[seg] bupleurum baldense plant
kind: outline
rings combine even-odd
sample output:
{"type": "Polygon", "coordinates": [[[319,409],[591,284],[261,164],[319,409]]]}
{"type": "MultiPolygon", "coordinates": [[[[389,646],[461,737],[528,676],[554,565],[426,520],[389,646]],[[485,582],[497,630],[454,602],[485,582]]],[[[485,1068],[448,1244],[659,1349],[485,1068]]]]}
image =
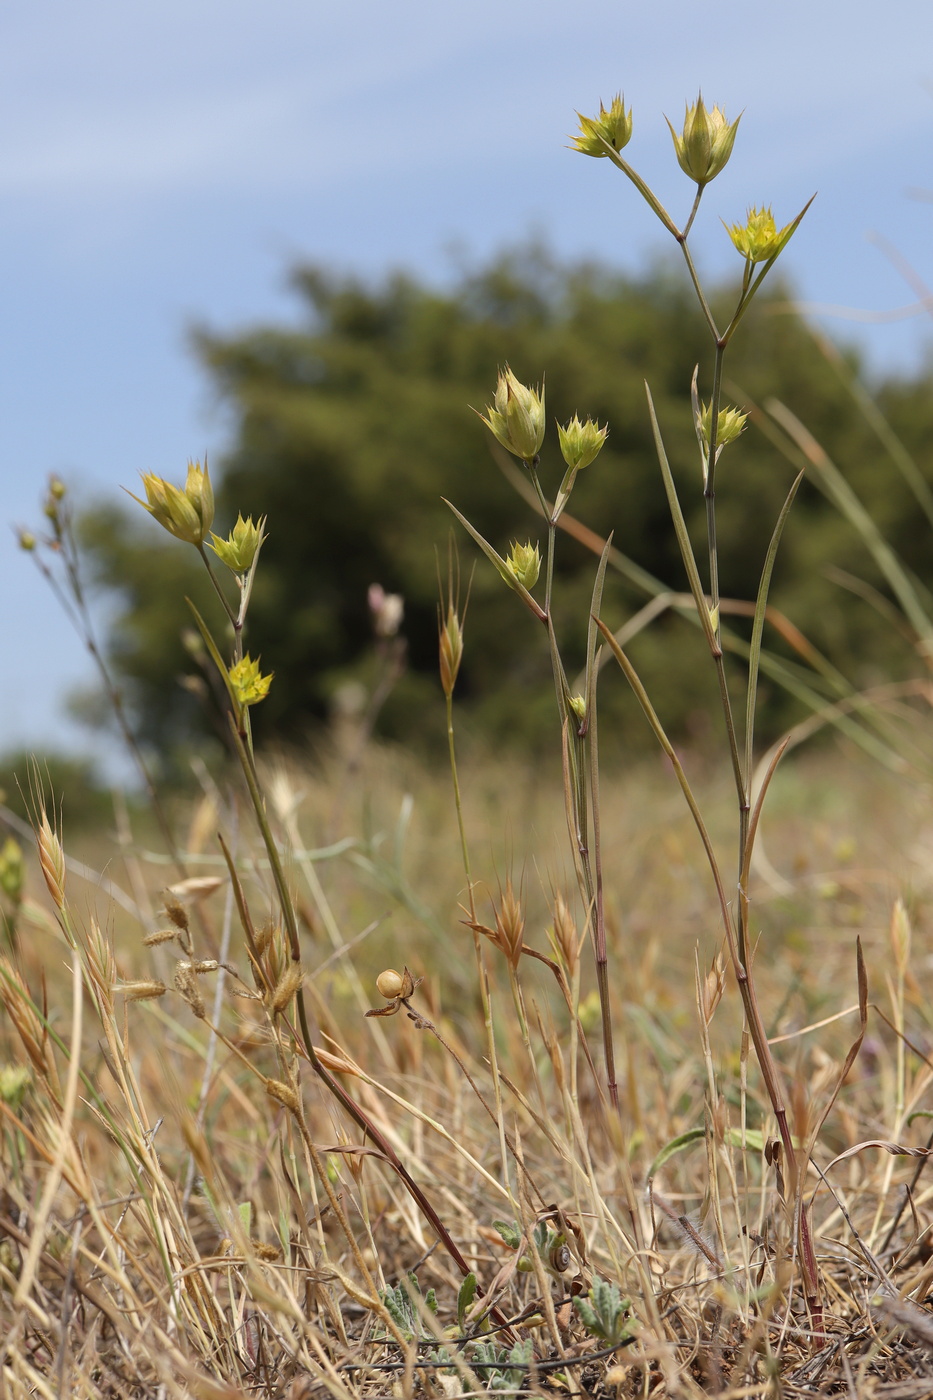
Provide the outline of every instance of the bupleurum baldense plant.
{"type": "MultiPolygon", "coordinates": [[[[489,806],[480,828],[458,765],[454,699],[468,635],[468,599],[452,549],[438,612],[439,655],[461,872],[442,867],[446,897],[460,884],[457,916],[439,916],[407,871],[405,843],[416,799],[407,790],[389,840],[366,793],[359,832],[342,829],[369,753],[370,718],[404,664],[402,600],[374,583],[368,597],[381,668],[354,741],[337,755],[333,802],[313,842],[298,813],[308,790],[292,755],[267,764],[254,748],[251,715],[276,683],[245,643],[268,521],[239,516],[227,535],[214,534],[214,493],[206,464],[190,463],[183,487],[146,472],[138,504],[201,563],[219,608],[219,625],[189,601],[195,640],[222,698],[234,776],[197,767],[202,790],[183,835],[158,793],[91,628],[65,490],[53,481],[45,505],[50,534],[20,537],[64,599],[98,665],[157,818],[164,849],[155,853],[134,839],[127,810],[116,807],[127,888],[67,857],[54,809],[34,774],[38,866],[50,903],[35,901],[22,849],[11,837],[0,847],[3,929],[0,1094],[0,1385],[12,1394],[333,1396],[335,1400],[481,1393],[772,1396],[893,1379],[928,1380],[928,1204],[919,1177],[931,1148],[905,1143],[933,1079],[923,1037],[908,1039],[913,933],[906,905],[896,902],[888,934],[892,1018],[878,1030],[856,1108],[834,1111],[864,1043],[870,1008],[860,939],[855,940],[856,1002],[837,1008],[843,954],[809,949],[781,966],[752,920],[753,857],[764,801],[786,745],[758,754],[755,718],[772,568],[802,473],[791,484],[764,551],[756,599],[721,597],[716,475],[724,451],[741,452],[750,409],[724,402],[724,359],[750,305],[807,210],[781,228],[762,205],[725,229],[742,263],[730,311],[717,320],[698,276],[688,242],[706,189],[731,159],[740,125],[698,97],[672,134],[675,158],[695,192],[680,226],[625,157],[634,124],[621,96],[581,122],[574,150],[618,167],[678,245],[710,334],[711,357],[683,387],[693,413],[707,537],[699,551],[690,536],[649,386],[645,402],[693,608],[717,680],[732,824],[711,821],[626,650],[634,625],[602,616],[605,576],[618,562],[609,539],[573,527],[598,557],[588,615],[579,620],[585,666],[574,678],[558,640],[555,556],[571,498],[595,471],[610,428],[576,412],[556,432],[563,468],[548,492],[546,393],[502,365],[481,419],[546,531],[499,552],[452,503],[452,513],[546,636],[554,682],[570,875],[543,850],[519,877],[489,856],[489,806]],[[664,839],[642,840],[647,815],[609,826],[600,777],[597,681],[610,660],[623,671],[681,788],[711,880],[720,926],[682,985],[672,931],[676,885],[688,858],[666,810],[664,839]],[[636,897],[622,879],[627,846],[637,851],[641,884],[658,883],[653,932],[619,932],[617,910],[636,897]],[[856,1034],[788,1067],[773,1047],[856,1015],[856,1034]],[[356,949],[390,919],[396,967],[359,971],[356,949]],[[776,1029],[800,986],[808,1015],[787,1034],[776,1029]],[[913,1157],[909,1190],[892,1203],[893,1161],[913,1157]],[[74,880],[92,877],[107,914],[74,895],[74,880]],[[857,1176],[862,1158],[880,1150],[889,1163],[877,1176],[857,1176]],[[743,608],[752,625],[744,640],[722,622],[743,608]],[[730,1018],[724,1049],[712,1042],[715,1017],[730,1018]],[[148,884],[167,868],[171,882],[153,903],[148,884]],[[473,947],[474,990],[457,940],[473,947]],[[897,1328],[924,1343],[888,1345],[897,1328]],[[731,875],[720,852],[725,839],[737,857],[731,875]],[[844,1190],[833,1171],[843,1161],[853,1170],[844,1190]],[[71,1002],[68,1022],[47,987],[71,1002]],[[685,1026],[695,1000],[699,1039],[685,1026]]],[[[708,917],[691,867],[688,920],[708,917]]],[[[418,872],[426,883],[439,860],[433,847],[418,872]]]]}

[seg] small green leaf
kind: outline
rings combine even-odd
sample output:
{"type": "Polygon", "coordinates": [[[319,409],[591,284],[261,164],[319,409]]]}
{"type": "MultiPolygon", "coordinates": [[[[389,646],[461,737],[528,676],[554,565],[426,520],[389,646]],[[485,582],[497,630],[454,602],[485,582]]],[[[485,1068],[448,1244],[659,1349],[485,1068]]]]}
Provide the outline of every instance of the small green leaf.
{"type": "Polygon", "coordinates": [[[573,1306],[587,1330],[608,1345],[613,1346],[633,1336],[633,1328],[630,1318],[630,1301],[622,1296],[618,1285],[596,1277],[586,1298],[576,1297],[573,1301],[573,1306]]]}
{"type": "Polygon", "coordinates": [[[477,1290],[477,1279],[475,1273],[471,1272],[464,1277],[458,1293],[457,1308],[458,1324],[461,1332],[465,1330],[467,1314],[475,1298],[477,1290]]]}
{"type": "Polygon", "coordinates": [[[499,1233],[506,1245],[513,1249],[517,1249],[521,1243],[522,1237],[522,1232],[515,1221],[511,1224],[501,1221],[493,1221],[493,1228],[499,1233]]]}
{"type": "Polygon", "coordinates": [[[648,1169],[647,1179],[650,1183],[659,1169],[673,1156],[691,1146],[696,1142],[705,1140],[706,1128],[694,1128],[670,1140],[658,1153],[648,1169]]]}

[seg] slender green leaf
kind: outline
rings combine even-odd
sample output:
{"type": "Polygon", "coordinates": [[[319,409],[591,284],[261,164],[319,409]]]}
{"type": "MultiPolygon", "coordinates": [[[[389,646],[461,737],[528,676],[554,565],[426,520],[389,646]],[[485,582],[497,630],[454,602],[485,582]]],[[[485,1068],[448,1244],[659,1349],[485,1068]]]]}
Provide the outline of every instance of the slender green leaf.
{"type": "Polygon", "coordinates": [[[929,523],[933,526],[933,493],[912,456],[881,411],[875,401],[858,378],[843,355],[811,326],[807,326],[821,352],[853,399],[868,424],[886,450],[922,509],[929,523]]]}
{"type": "MultiPolygon", "coordinates": [[[[707,1131],[706,1127],[698,1127],[690,1130],[670,1140],[658,1153],[648,1169],[647,1180],[650,1183],[658,1171],[674,1156],[705,1140],[707,1131]]],[[[724,1135],[724,1141],[727,1146],[759,1153],[764,1151],[764,1135],[757,1129],[745,1129],[744,1136],[740,1129],[727,1128],[724,1135]]]]}
{"type": "Polygon", "coordinates": [[[509,570],[506,562],[449,500],[441,498],[490,560],[508,587],[518,594],[540,621],[545,621],[547,615],[530,593],[509,570]]]}
{"type": "Polygon", "coordinates": [[[917,635],[926,642],[933,644],[933,623],[925,611],[908,573],[847,481],[822,447],[790,410],[778,400],[772,398],[765,403],[766,411],[787,435],[814,470],[814,479],[827,496],[856,529],[890,586],[917,635]]]}
{"type": "Polygon", "coordinates": [[[187,602],[206,647],[225,686],[235,714],[240,710],[229,678],[229,669],[223,659],[208,627],[194,603],[190,598],[185,598],[187,602]]]}
{"type": "Polygon", "coordinates": [[[716,641],[707,600],[702,586],[696,561],[664,446],[649,386],[645,386],[655,445],[676,537],[701,625],[707,638],[711,651],[716,652],[716,641]]]}
{"type": "Polygon", "coordinates": [[[647,184],[610,143],[601,138],[606,148],[605,154],[612,162],[633,183],[660,221],[675,238],[680,238],[680,231],[664,207],[647,184]]]}
{"type": "MultiPolygon", "coordinates": [[[[893,772],[903,772],[904,759],[889,743],[874,734],[847,711],[845,705],[829,706],[825,694],[820,694],[791,664],[764,648],[760,660],[760,670],[815,714],[819,714],[871,757],[893,772]]],[[[703,620],[692,601],[689,606],[682,606],[679,593],[671,594],[664,583],[613,545],[608,556],[608,563],[616,572],[657,601],[663,595],[671,602],[659,605],[659,611],[669,604],[692,626],[703,627],[703,620]]],[[[854,688],[813,649],[814,668],[833,685],[836,694],[853,708],[871,709],[867,702],[860,702],[854,688]]],[[[534,509],[540,512],[540,505],[530,484],[503,453],[496,458],[503,473],[517,492],[534,509]]],[[[596,553],[600,553],[605,544],[602,538],[572,517],[564,515],[559,526],[596,553]]],[[[755,421],[798,468],[804,460],[758,409],[755,421]]],[[[738,633],[721,626],[720,637],[723,648],[745,658],[749,656],[749,644],[738,633]]],[[[737,396],[748,402],[748,396],[737,390],[737,396]]],[[[646,613],[643,622],[651,620],[646,613]]]]}

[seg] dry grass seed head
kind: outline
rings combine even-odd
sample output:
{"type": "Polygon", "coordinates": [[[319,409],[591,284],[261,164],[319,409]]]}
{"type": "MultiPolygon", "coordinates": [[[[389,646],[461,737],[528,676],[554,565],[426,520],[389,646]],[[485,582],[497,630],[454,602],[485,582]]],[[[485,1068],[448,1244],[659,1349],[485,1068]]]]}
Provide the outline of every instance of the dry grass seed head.
{"type": "Polygon", "coordinates": [[[264,1085],[267,1095],[287,1108],[297,1116],[300,1106],[298,1095],[292,1087],[282,1081],[271,1078],[264,1078],[264,1085]]]}
{"type": "Polygon", "coordinates": [[[140,979],[119,984],[113,989],[118,993],[124,996],[130,1001],[138,1001],[158,998],[165,994],[168,989],[162,981],[140,979]]]}
{"type": "Polygon", "coordinates": [[[189,930],[189,922],[187,912],[180,901],[171,890],[166,890],[163,905],[166,916],[179,931],[187,934],[189,930]]]}
{"type": "Polygon", "coordinates": [[[569,977],[572,979],[579,961],[580,942],[574,918],[569,906],[562,893],[559,891],[555,894],[552,908],[553,924],[550,933],[552,946],[569,977]]]}
{"type": "Polygon", "coordinates": [[[304,980],[304,972],[299,963],[290,962],[281,976],[268,1001],[270,1012],[275,1016],[282,1014],[295,997],[304,980]]]}
{"type": "Polygon", "coordinates": [[[182,997],[194,1015],[199,1019],[204,1019],[206,1012],[205,1004],[197,982],[197,976],[191,963],[183,959],[176,966],[173,979],[175,988],[182,997]]]}
{"type": "Polygon", "coordinates": [[[44,805],[41,810],[37,833],[37,844],[40,866],[51,897],[59,912],[64,909],[65,865],[63,850],[58,836],[50,823],[47,812],[44,805]]]}
{"type": "Polygon", "coordinates": [[[496,933],[496,942],[505,955],[513,971],[517,971],[522,952],[525,921],[521,903],[514,891],[511,879],[508,879],[498,907],[495,911],[496,933]]]}
{"type": "Polygon", "coordinates": [[[223,878],[216,876],[206,876],[202,877],[190,877],[169,887],[168,894],[181,906],[199,903],[208,897],[224,884],[223,878]]]}
{"type": "Polygon", "coordinates": [[[903,899],[898,896],[893,906],[890,925],[890,938],[898,976],[904,977],[909,962],[912,938],[911,923],[903,899]]]}
{"type": "Polygon", "coordinates": [[[97,987],[106,1006],[112,1010],[112,994],[117,981],[117,970],[111,938],[105,933],[96,919],[91,917],[90,931],[84,941],[87,967],[90,976],[97,987]]]}
{"type": "Polygon", "coordinates": [[[52,1087],[54,1095],[58,1096],[60,1086],[46,1026],[33,1000],[32,995],[21,972],[4,956],[0,961],[0,999],[16,1029],[20,1040],[38,1075],[52,1087]]]}
{"type": "Polygon", "coordinates": [[[264,957],[272,942],[277,931],[275,924],[268,920],[264,925],[255,931],[255,945],[257,954],[260,958],[264,957]]]}
{"type": "Polygon", "coordinates": [[[721,954],[717,954],[709,970],[702,979],[699,988],[701,1011],[706,1027],[710,1024],[717,1008],[724,994],[726,985],[725,964],[721,954]]]}
{"type": "Polygon", "coordinates": [[[154,931],[144,937],[143,942],[145,947],[152,947],[160,945],[165,942],[176,939],[178,935],[178,929],[174,928],[154,931]]]}

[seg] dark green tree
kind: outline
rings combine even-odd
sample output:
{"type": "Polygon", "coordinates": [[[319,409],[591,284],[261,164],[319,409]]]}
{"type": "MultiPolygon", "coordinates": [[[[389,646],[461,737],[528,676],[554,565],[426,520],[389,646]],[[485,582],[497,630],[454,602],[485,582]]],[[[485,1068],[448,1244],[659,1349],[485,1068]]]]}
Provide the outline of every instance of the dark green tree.
{"type": "MultiPolygon", "coordinates": [[[[374,581],[405,596],[409,669],[382,716],[387,732],[410,739],[437,731],[442,712],[435,681],[438,560],[443,574],[453,530],[466,576],[477,553],[441,501],[446,496],[504,553],[512,539],[541,538],[540,523],[502,474],[491,453],[491,437],[470,408],[484,409],[505,361],[526,384],[545,379],[549,420],[589,415],[610,425],[608,445],[577,487],[571,509],[581,520],[676,590],[685,587],[645,410],[644,381],[649,381],[691,525],[702,533],[703,504],[688,391],[695,364],[708,397],[708,340],[681,268],[663,264],[638,279],[589,264],[562,267],[537,246],[514,251],[443,292],[398,274],[377,285],[304,267],[292,276],[306,316],[298,328],[264,327],[233,335],[198,332],[195,346],[234,422],[230,447],[218,465],[218,529],[226,529],[238,513],[268,516],[268,538],[250,613],[250,648],[277,677],[269,698],[256,713],[257,731],[299,737],[324,715],[340,681],[366,675],[373,651],[366,587],[374,581]]],[[[740,405],[775,394],[789,405],[835,458],[893,543],[929,582],[928,549],[917,544],[916,507],[836,375],[778,284],[751,311],[736,340],[730,367],[740,405]]],[[[163,544],[151,522],[116,512],[84,528],[101,577],[122,599],[112,648],[146,733],[161,744],[191,736],[193,697],[170,679],[197,669],[181,639],[189,624],[181,596],[191,588],[184,549],[163,544]]],[[[879,582],[858,538],[817,492],[805,483],[786,534],[771,596],[816,644],[853,672],[891,662],[891,631],[865,604],[826,578],[827,563],[879,582]]],[[[540,723],[552,724],[545,639],[482,559],[472,581],[465,660],[457,693],[492,730],[534,737],[540,723]]],[[[753,598],[767,541],[793,472],[785,459],[753,427],[725,458],[718,484],[723,596],[753,598]]],[[[708,672],[698,635],[678,617],[665,617],[637,640],[632,653],[671,725],[688,731],[708,672]]],[[[582,647],[595,559],[583,546],[565,538],[559,549],[556,600],[570,655],[582,647]]],[[[933,407],[928,376],[882,386],[882,400],[930,477],[933,407]]],[[[646,601],[645,593],[610,574],[603,615],[619,624],[646,601]]],[[[553,430],[542,452],[542,478],[556,489],[562,469],[553,430]]],[[[770,693],[772,729],[795,712],[781,693],[770,693]]],[[[625,707],[621,686],[604,703],[625,707]]]]}

